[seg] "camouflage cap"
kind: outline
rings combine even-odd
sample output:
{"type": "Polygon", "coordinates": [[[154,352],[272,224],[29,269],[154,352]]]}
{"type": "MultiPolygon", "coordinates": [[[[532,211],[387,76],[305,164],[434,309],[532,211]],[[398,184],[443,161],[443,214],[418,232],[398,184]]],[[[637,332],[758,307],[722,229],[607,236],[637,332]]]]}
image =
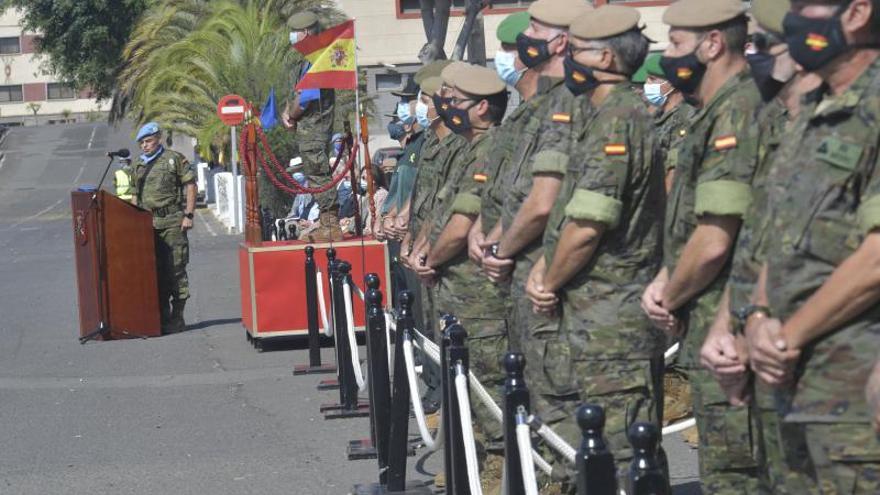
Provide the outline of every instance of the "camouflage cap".
{"type": "Polygon", "coordinates": [[[447,86],[455,86],[455,79],[456,75],[460,69],[467,66],[468,64],[458,61],[456,61],[450,64],[442,70],[441,75],[442,82],[447,86]]]}
{"type": "Polygon", "coordinates": [[[633,8],[620,5],[604,5],[586,14],[579,16],[573,20],[569,28],[570,35],[586,40],[607,38],[618,35],[637,28],[641,17],[639,11],[633,8]]]}
{"type": "Polygon", "coordinates": [[[441,77],[437,76],[435,76],[424,79],[420,85],[421,91],[423,94],[430,95],[434,95],[442,87],[443,81],[441,77]]]}
{"type": "Polygon", "coordinates": [[[517,36],[523,32],[528,28],[529,22],[531,17],[529,13],[525,11],[521,11],[508,15],[498,26],[496,32],[496,36],[501,43],[510,44],[515,44],[517,36]]]}
{"type": "Polygon", "coordinates": [[[506,90],[506,84],[499,77],[496,71],[479,65],[467,64],[455,73],[455,87],[459,90],[470,95],[481,96],[488,96],[500,93],[506,90]]]}
{"type": "Polygon", "coordinates": [[[291,17],[288,22],[289,27],[295,30],[303,30],[313,26],[318,23],[319,20],[316,14],[310,11],[304,11],[296,14],[291,17]]]}
{"type": "Polygon", "coordinates": [[[416,84],[421,84],[424,79],[431,77],[439,77],[444,68],[453,62],[452,60],[438,60],[429,63],[420,68],[413,77],[416,84]]]}
{"type": "Polygon", "coordinates": [[[537,0],[530,5],[528,11],[532,19],[548,25],[567,28],[574,19],[593,10],[592,6],[584,0],[537,0]]]}
{"type": "Polygon", "coordinates": [[[632,82],[637,83],[642,83],[646,82],[648,76],[652,76],[666,78],[660,65],[660,61],[663,55],[659,53],[652,53],[647,56],[644,63],[635,74],[631,78],[632,82]]]}
{"type": "Polygon", "coordinates": [[[665,24],[675,28],[704,28],[714,26],[729,21],[745,14],[745,9],[741,0],[678,0],[670,5],[665,11],[662,19],[665,24]]]}
{"type": "Polygon", "coordinates": [[[790,7],[790,0],[752,0],[751,5],[751,9],[752,15],[756,22],[764,29],[778,35],[783,34],[783,20],[790,7]]]}

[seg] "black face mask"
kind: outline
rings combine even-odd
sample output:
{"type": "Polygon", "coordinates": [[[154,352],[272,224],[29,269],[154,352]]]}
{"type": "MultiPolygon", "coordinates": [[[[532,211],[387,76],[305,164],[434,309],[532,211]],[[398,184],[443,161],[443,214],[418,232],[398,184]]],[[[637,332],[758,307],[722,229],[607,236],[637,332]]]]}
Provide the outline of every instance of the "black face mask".
{"type": "Polygon", "coordinates": [[[449,108],[451,107],[450,102],[451,98],[445,98],[435,94],[431,96],[437,115],[445,122],[446,118],[445,115],[449,108]]]}
{"type": "Polygon", "coordinates": [[[792,58],[807,71],[815,71],[826,65],[840,55],[846,52],[852,47],[848,45],[842,27],[840,16],[847,8],[848,2],[833,16],[826,19],[816,19],[804,17],[790,12],[785,15],[783,22],[784,36],[792,58]]]}
{"type": "Polygon", "coordinates": [[[707,68],[705,64],[698,60],[695,49],[693,53],[680,57],[661,57],[660,64],[665,77],[675,89],[688,94],[694,94],[699,86],[707,68]]]}
{"type": "Polygon", "coordinates": [[[530,69],[539,66],[553,57],[549,50],[549,43],[558,37],[558,35],[549,40],[537,39],[529,37],[520,32],[516,39],[517,50],[520,59],[525,66],[530,69]]]}
{"type": "Polygon", "coordinates": [[[594,69],[574,61],[570,53],[564,58],[565,85],[572,94],[577,96],[593,90],[601,84],[594,74],[594,69]]]}
{"type": "Polygon", "coordinates": [[[390,138],[397,141],[402,140],[406,136],[407,132],[405,128],[403,123],[399,121],[389,122],[387,128],[390,138]]]}
{"type": "Polygon", "coordinates": [[[473,128],[472,124],[469,117],[468,110],[478,103],[474,102],[464,110],[448,104],[448,108],[442,117],[446,126],[453,132],[457,134],[461,134],[465,133],[473,128]]]}
{"type": "Polygon", "coordinates": [[[768,102],[774,99],[781,89],[785,86],[786,82],[779,81],[773,78],[772,74],[777,58],[765,52],[754,53],[746,56],[747,61],[750,67],[751,74],[764,102],[768,102]]]}

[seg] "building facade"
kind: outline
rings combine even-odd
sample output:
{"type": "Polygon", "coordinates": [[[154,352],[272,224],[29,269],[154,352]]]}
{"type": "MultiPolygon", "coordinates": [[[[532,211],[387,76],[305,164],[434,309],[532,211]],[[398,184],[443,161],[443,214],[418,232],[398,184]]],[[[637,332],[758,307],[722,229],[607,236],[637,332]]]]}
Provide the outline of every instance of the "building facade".
{"type": "Polygon", "coordinates": [[[16,9],[6,9],[0,16],[0,124],[9,126],[42,124],[105,118],[110,102],[98,103],[88,90],[77,90],[59,80],[44,69],[44,58],[35,53],[39,39],[38,34],[25,32],[21,26],[21,13],[16,9]]]}
{"type": "MultiPolygon", "coordinates": [[[[420,0],[335,0],[340,8],[351,18],[356,20],[359,65],[367,74],[368,93],[373,97],[380,114],[393,110],[397,100],[390,92],[404,87],[408,79],[419,67],[418,52],[426,42],[420,11],[420,0]]],[[[667,42],[667,27],[661,21],[662,13],[670,0],[594,0],[595,4],[613,3],[633,6],[641,11],[646,35],[656,42],[652,50],[662,49],[667,42]]],[[[486,55],[490,63],[499,47],[495,34],[497,26],[509,13],[527,9],[533,0],[494,0],[491,8],[484,10],[483,15],[486,43],[486,55]]],[[[453,9],[449,22],[445,49],[450,56],[463,23],[465,0],[453,0],[453,9]]],[[[389,119],[385,117],[371,121],[372,134],[383,133],[389,119]]]]}

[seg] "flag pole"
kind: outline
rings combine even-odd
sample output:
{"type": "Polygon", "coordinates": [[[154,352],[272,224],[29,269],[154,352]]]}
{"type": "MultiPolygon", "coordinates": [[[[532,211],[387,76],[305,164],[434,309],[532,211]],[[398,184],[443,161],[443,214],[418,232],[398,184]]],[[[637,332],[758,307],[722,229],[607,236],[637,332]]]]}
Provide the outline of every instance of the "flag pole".
{"type": "MultiPolygon", "coordinates": [[[[355,139],[359,139],[362,134],[361,133],[360,115],[362,110],[360,106],[359,95],[359,74],[357,32],[357,22],[355,18],[352,21],[353,28],[354,48],[355,84],[355,107],[356,112],[355,119],[355,139]]],[[[363,165],[361,154],[358,154],[357,158],[358,174],[358,178],[363,165]]],[[[352,187],[353,191],[355,187],[353,183],[352,187]]]]}

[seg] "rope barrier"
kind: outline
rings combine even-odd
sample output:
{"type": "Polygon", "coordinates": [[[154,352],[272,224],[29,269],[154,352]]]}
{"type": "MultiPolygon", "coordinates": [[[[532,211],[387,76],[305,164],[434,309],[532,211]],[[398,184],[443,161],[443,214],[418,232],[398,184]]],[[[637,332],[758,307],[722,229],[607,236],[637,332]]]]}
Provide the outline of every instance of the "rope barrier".
{"type": "Polygon", "coordinates": [[[328,316],[324,294],[323,276],[321,270],[317,270],[318,302],[319,300],[320,312],[321,318],[325,336],[330,337],[334,336],[334,329],[328,316]]]}
{"type": "Polygon", "coordinates": [[[358,296],[361,301],[365,302],[365,294],[356,283],[351,284],[355,292],[358,296]]]}
{"type": "Polygon", "coordinates": [[[531,445],[530,428],[527,422],[525,409],[521,407],[517,413],[516,418],[517,424],[516,429],[516,433],[523,483],[527,495],[538,495],[537,481],[533,462],[522,453],[531,451],[531,445]]]}
{"type": "Polygon", "coordinates": [[[355,334],[352,301],[351,287],[347,280],[343,284],[343,292],[345,304],[345,308],[347,323],[347,332],[351,350],[350,355],[359,392],[366,391],[366,382],[364,378],[359,357],[359,352],[355,334]]]}
{"type": "Polygon", "coordinates": [[[482,495],[482,488],[480,482],[480,477],[476,451],[475,441],[473,433],[470,403],[467,386],[467,377],[464,372],[462,365],[458,362],[456,369],[455,387],[461,421],[463,442],[465,450],[470,491],[471,495],[482,495]]]}
{"type": "Polygon", "coordinates": [[[669,360],[677,354],[680,348],[680,343],[674,343],[664,354],[664,361],[668,363],[669,360]]]}
{"type": "Polygon", "coordinates": [[[385,327],[387,354],[389,365],[389,369],[392,369],[392,347],[390,335],[392,329],[396,331],[396,322],[386,311],[385,315],[385,319],[386,323],[385,327]]]}
{"type": "Polygon", "coordinates": [[[696,421],[695,418],[689,418],[675,424],[669,425],[662,429],[662,435],[664,436],[682,431],[687,429],[696,425],[696,421]]]}
{"type": "Polygon", "coordinates": [[[421,401],[421,394],[419,388],[414,365],[413,346],[411,339],[404,336],[403,346],[403,350],[410,390],[410,396],[420,434],[427,448],[431,451],[435,451],[442,442],[443,435],[438,431],[436,439],[432,437],[426,422],[425,415],[421,401]]]}
{"type": "Polygon", "coordinates": [[[530,415],[527,420],[528,425],[553,448],[560,454],[571,464],[575,464],[577,454],[576,450],[554,431],[543,423],[536,415],[530,415]]]}

